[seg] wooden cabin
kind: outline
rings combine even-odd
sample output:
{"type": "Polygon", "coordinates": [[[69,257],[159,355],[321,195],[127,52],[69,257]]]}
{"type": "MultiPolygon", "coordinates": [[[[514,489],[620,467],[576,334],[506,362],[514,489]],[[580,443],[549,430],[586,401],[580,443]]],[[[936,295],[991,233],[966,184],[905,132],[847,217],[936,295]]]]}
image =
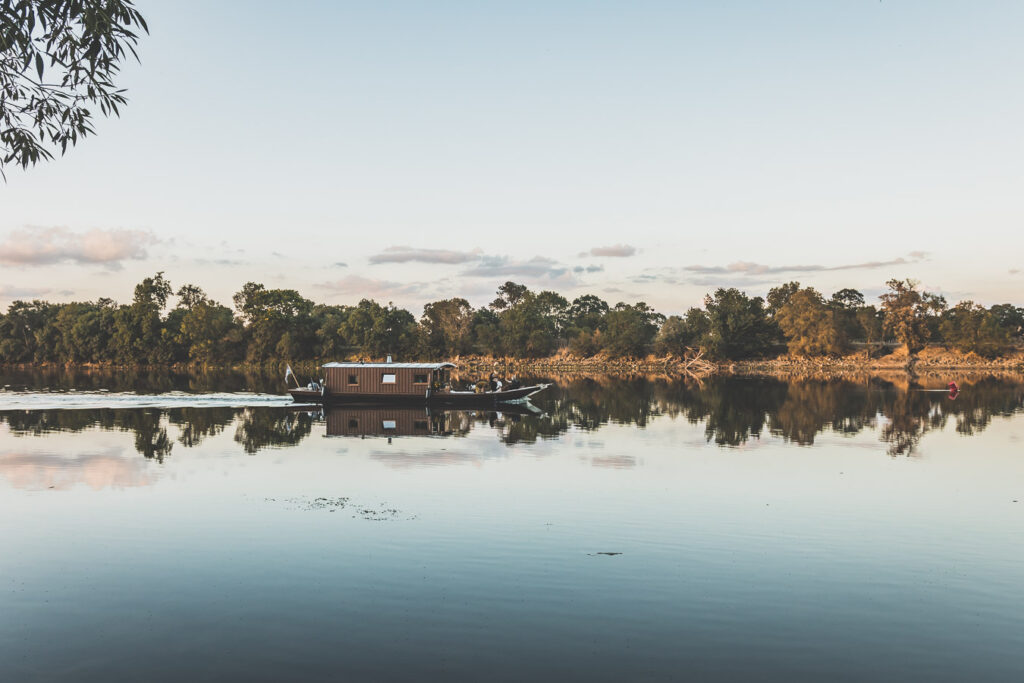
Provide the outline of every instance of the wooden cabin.
{"type": "Polygon", "coordinates": [[[325,397],[372,400],[379,399],[429,399],[434,393],[442,391],[450,379],[450,370],[456,366],[451,363],[392,363],[331,362],[323,365],[325,397]]]}

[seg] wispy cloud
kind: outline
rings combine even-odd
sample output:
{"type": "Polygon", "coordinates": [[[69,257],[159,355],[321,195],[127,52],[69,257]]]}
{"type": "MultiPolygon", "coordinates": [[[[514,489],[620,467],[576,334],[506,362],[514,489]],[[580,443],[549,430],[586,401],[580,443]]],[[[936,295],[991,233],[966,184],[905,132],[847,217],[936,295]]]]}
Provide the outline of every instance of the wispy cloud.
{"type": "Polygon", "coordinates": [[[906,265],[918,262],[926,256],[926,252],[912,252],[907,259],[902,257],[885,261],[875,261],[831,266],[812,264],[773,266],[754,262],[739,261],[723,266],[714,266],[694,265],[683,267],[685,271],[702,274],[714,274],[757,275],[791,273],[840,271],[844,270],[871,269],[901,265],[906,265]]]}
{"type": "Polygon", "coordinates": [[[594,257],[602,257],[623,258],[632,256],[637,253],[637,249],[633,246],[625,244],[616,244],[607,246],[595,247],[586,252],[581,252],[578,256],[583,257],[591,256],[594,257]]]}
{"type": "Polygon", "coordinates": [[[124,260],[139,260],[147,258],[147,248],[158,241],[152,233],[139,230],[111,229],[95,229],[80,233],[61,227],[29,227],[10,232],[0,244],[0,264],[21,266],[44,265],[63,263],[88,264],[100,264],[109,269],[120,269],[124,260]]]}
{"type": "Polygon", "coordinates": [[[573,268],[573,272],[578,274],[587,273],[593,273],[602,272],[606,269],[603,265],[595,264],[584,266],[577,266],[573,268]]]}
{"type": "Polygon", "coordinates": [[[316,288],[338,294],[361,298],[376,298],[408,295],[417,293],[420,288],[419,283],[405,283],[371,278],[355,275],[349,275],[339,279],[315,284],[316,288]]]}
{"type": "Polygon", "coordinates": [[[506,277],[522,277],[540,280],[574,280],[569,268],[552,259],[540,256],[524,261],[516,261],[503,256],[486,256],[481,258],[478,264],[462,272],[463,277],[487,277],[491,278],[506,277]]]}
{"type": "Polygon", "coordinates": [[[0,285],[0,299],[11,299],[32,298],[42,296],[51,293],[52,289],[46,288],[22,287],[0,285]]]}
{"type": "Polygon", "coordinates": [[[404,246],[392,246],[385,249],[380,253],[369,256],[369,264],[398,263],[417,262],[439,264],[459,264],[474,261],[481,258],[480,249],[468,252],[442,249],[427,249],[404,246]]]}

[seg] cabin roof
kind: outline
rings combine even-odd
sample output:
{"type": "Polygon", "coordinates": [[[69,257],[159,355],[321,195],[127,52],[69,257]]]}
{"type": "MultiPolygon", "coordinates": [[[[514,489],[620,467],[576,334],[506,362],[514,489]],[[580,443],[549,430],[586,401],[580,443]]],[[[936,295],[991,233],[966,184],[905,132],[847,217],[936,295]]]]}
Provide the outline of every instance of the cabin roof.
{"type": "Polygon", "coordinates": [[[325,368],[348,368],[352,369],[359,368],[400,369],[409,369],[436,370],[444,368],[451,368],[458,367],[454,364],[449,362],[437,363],[379,363],[343,362],[332,362],[321,365],[325,368]]]}

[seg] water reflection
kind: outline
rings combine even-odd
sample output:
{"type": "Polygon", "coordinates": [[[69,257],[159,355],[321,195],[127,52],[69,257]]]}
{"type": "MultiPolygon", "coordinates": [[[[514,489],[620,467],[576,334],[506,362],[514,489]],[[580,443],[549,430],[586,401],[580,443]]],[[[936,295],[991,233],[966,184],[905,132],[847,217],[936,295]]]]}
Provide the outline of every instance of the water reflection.
{"type": "MultiPolygon", "coordinates": [[[[572,429],[595,431],[612,422],[644,427],[659,419],[684,419],[703,428],[706,441],[725,447],[741,446],[766,434],[800,445],[812,445],[821,433],[852,435],[873,429],[893,456],[915,454],[924,435],[954,422],[957,433],[971,435],[985,429],[994,416],[1009,415],[1024,408],[1024,382],[1020,378],[989,376],[961,383],[961,391],[954,401],[943,386],[870,377],[859,381],[812,379],[785,381],[780,379],[720,377],[701,383],[665,379],[600,377],[557,381],[533,406],[511,407],[502,411],[431,410],[424,407],[338,407],[319,413],[279,407],[185,407],[166,409],[0,410],[0,422],[16,437],[92,429],[131,432],[137,452],[160,463],[177,447],[191,448],[230,429],[244,452],[253,454],[270,447],[298,446],[320,424],[329,437],[461,437],[476,429],[490,430],[503,443],[512,445],[556,438],[572,429]]],[[[630,462],[610,459],[608,466],[629,467],[630,462]]]]}
{"type": "Polygon", "coordinates": [[[129,455],[119,448],[110,448],[99,451],[74,454],[70,456],[49,452],[38,453],[13,450],[0,453],[0,474],[12,487],[26,490],[69,489],[80,483],[94,490],[146,486],[156,481],[157,473],[147,467],[145,461],[129,455]]]}

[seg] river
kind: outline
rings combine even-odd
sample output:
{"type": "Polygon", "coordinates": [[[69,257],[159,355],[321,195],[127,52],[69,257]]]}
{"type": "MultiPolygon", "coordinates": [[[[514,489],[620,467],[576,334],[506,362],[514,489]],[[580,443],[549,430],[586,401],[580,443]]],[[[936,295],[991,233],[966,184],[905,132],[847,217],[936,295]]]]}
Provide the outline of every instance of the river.
{"type": "Polygon", "coordinates": [[[701,382],[644,377],[559,379],[534,401],[536,410],[451,411],[404,408],[296,410],[274,379],[236,374],[0,372],[0,681],[396,680],[1024,681],[1024,377],[960,377],[961,392],[951,398],[942,380],[713,378],[701,382]]]}

